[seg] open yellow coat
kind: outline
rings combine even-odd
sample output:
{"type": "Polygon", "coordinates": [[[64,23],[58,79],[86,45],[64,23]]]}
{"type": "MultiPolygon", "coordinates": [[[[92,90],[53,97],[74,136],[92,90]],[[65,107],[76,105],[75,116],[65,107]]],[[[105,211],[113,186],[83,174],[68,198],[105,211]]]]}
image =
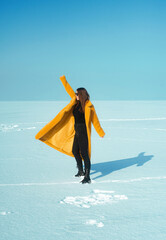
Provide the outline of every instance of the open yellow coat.
{"type": "MultiPolygon", "coordinates": [[[[74,90],[71,87],[64,76],[63,75],[60,79],[65,89],[72,99],[71,99],[70,103],[59,112],[58,115],[47,124],[36,134],[35,138],[38,139],[53,148],[54,148],[59,151],[70,156],[74,157],[72,150],[73,143],[75,132],[74,126],[75,120],[73,114],[73,110],[74,106],[76,103],[76,98],[74,90]]],[[[85,105],[85,121],[87,130],[88,140],[88,146],[89,158],[91,158],[91,121],[96,131],[99,135],[102,138],[105,134],[101,126],[99,121],[94,107],[90,100],[88,100],[85,105]]]]}

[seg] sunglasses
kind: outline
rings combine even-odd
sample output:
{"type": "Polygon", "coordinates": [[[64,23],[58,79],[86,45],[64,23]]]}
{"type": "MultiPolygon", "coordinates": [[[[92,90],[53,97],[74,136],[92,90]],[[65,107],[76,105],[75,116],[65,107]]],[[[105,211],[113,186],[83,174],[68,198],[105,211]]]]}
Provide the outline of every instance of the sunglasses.
{"type": "Polygon", "coordinates": [[[78,96],[78,93],[75,93],[76,96],[78,96]]]}

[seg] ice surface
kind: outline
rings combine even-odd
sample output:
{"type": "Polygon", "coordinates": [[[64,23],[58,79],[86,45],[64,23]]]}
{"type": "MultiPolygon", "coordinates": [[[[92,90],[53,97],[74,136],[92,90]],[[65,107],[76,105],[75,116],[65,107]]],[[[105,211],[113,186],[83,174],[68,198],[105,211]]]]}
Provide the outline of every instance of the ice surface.
{"type": "Polygon", "coordinates": [[[75,159],[63,154],[35,139],[36,133],[47,123],[54,118],[57,114],[69,102],[51,102],[0,102],[0,143],[1,147],[0,156],[0,239],[5,240],[85,240],[99,240],[103,239],[126,240],[161,240],[166,239],[166,200],[166,160],[166,101],[93,101],[94,105],[102,126],[106,134],[104,138],[100,138],[92,127],[92,159],[91,174],[92,184],[80,185],[80,179],[74,177],[77,170],[75,159]]]}

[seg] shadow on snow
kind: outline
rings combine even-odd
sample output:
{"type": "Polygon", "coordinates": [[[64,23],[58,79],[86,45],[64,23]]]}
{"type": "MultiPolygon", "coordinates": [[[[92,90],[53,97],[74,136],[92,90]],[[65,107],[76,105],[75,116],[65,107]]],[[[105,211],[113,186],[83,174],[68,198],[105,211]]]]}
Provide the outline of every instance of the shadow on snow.
{"type": "Polygon", "coordinates": [[[92,175],[97,173],[101,173],[102,174],[92,179],[94,180],[98,178],[103,177],[115,171],[117,171],[131,166],[136,164],[138,166],[142,166],[147,162],[151,160],[154,155],[152,155],[144,156],[145,152],[141,152],[137,157],[125,159],[113,161],[106,162],[94,164],[91,165],[91,170],[93,170],[94,171],[90,174],[92,175]]]}

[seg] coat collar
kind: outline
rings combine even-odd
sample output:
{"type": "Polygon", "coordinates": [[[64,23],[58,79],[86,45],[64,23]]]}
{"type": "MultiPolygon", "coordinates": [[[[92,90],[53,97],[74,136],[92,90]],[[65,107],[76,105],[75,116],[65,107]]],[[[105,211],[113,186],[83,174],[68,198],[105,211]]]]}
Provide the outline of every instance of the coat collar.
{"type": "Polygon", "coordinates": [[[85,106],[90,107],[94,106],[93,105],[89,99],[88,101],[87,101],[85,106]]]}

